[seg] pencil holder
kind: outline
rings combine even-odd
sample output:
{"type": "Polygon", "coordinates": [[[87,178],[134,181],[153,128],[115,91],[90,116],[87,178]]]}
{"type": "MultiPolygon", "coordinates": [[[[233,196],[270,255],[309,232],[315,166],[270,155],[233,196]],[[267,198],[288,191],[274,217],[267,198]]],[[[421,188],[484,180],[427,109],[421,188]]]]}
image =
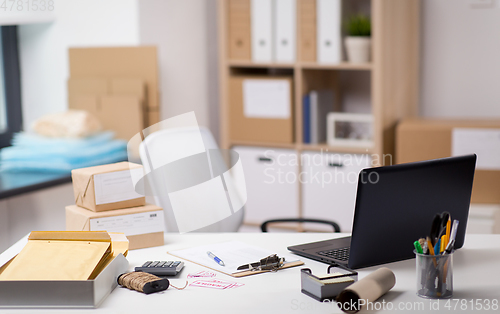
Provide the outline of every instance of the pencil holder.
{"type": "Polygon", "coordinates": [[[441,299],[451,298],[453,294],[453,252],[441,255],[426,255],[415,252],[416,258],[416,271],[417,291],[417,295],[424,298],[441,299]]]}

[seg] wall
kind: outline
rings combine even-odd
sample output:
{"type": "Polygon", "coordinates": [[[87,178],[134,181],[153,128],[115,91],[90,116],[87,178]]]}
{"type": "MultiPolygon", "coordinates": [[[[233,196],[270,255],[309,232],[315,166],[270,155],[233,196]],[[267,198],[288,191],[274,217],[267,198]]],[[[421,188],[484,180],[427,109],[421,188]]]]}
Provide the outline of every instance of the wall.
{"type": "Polygon", "coordinates": [[[0,252],[1,252],[27,234],[32,231],[59,230],[65,230],[65,206],[74,204],[74,197],[72,184],[68,183],[34,192],[0,200],[0,252]]]}
{"type": "Polygon", "coordinates": [[[422,11],[421,86],[420,113],[425,116],[438,117],[479,117],[500,118],[500,0],[492,0],[493,5],[485,8],[473,8],[470,0],[422,0],[422,11]]]}
{"type": "Polygon", "coordinates": [[[20,54],[23,113],[24,130],[28,130],[33,121],[44,114],[61,111],[67,109],[67,95],[66,82],[69,76],[68,57],[68,47],[137,45],[139,41],[138,20],[138,0],[66,0],[55,2],[55,21],[50,23],[26,25],[21,25],[18,30],[20,54]]]}
{"type": "Polygon", "coordinates": [[[209,127],[217,138],[218,133],[217,68],[216,32],[215,23],[215,0],[189,0],[185,1],[171,0],[141,0],[139,7],[139,23],[140,43],[146,45],[156,45],[159,51],[161,103],[163,119],[190,111],[195,111],[199,125],[209,127]]]}

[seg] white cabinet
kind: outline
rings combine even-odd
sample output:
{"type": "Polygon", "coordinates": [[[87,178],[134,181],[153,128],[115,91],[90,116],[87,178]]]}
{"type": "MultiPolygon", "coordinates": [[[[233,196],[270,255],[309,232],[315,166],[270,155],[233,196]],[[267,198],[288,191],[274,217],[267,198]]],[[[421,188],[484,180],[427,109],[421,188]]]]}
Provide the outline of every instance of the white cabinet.
{"type": "Polygon", "coordinates": [[[298,218],[298,167],[297,154],[295,150],[236,146],[232,148],[240,155],[244,173],[247,191],[247,202],[245,208],[245,223],[254,224],[260,224],[266,220],[277,218],[298,218]]]}
{"type": "MultiPolygon", "coordinates": [[[[338,223],[342,232],[351,232],[356,198],[358,176],[360,171],[365,168],[371,167],[371,157],[367,155],[354,154],[303,152],[301,156],[302,172],[301,178],[302,188],[302,217],[307,218],[315,218],[328,220],[332,220],[338,223]]],[[[324,230],[333,230],[330,227],[318,224],[309,224],[305,226],[307,229],[324,230]]]]}

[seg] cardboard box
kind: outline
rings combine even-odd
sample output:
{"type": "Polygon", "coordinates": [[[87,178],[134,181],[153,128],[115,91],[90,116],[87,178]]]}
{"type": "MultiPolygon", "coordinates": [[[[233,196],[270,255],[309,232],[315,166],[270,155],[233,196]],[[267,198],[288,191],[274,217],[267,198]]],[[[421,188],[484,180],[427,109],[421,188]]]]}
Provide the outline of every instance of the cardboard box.
{"type": "Polygon", "coordinates": [[[293,81],[291,77],[287,76],[277,76],[273,77],[263,76],[233,76],[230,78],[229,97],[229,137],[231,141],[236,142],[240,141],[243,142],[247,141],[252,142],[256,141],[260,142],[279,143],[292,143],[294,138],[293,133],[293,81]],[[283,81],[288,82],[290,95],[289,96],[289,114],[286,118],[262,117],[252,117],[245,113],[245,105],[244,84],[245,80],[259,80],[272,82],[283,81]]]}
{"type": "Polygon", "coordinates": [[[146,125],[148,125],[150,126],[160,122],[160,114],[159,110],[155,110],[151,109],[152,110],[148,110],[147,114],[147,120],[148,118],[146,125]]]}
{"type": "Polygon", "coordinates": [[[93,96],[93,97],[106,95],[109,94],[109,85],[107,79],[97,78],[70,78],[67,83],[68,85],[68,100],[69,108],[78,109],[83,109],[77,107],[80,106],[76,103],[78,96],[93,96]]]}
{"type": "Polygon", "coordinates": [[[115,79],[111,80],[101,79],[84,79],[72,78],[68,80],[68,94],[69,108],[82,110],[86,110],[95,116],[101,123],[104,130],[112,130],[116,132],[116,137],[128,141],[137,133],[143,130],[147,124],[148,113],[144,105],[145,93],[144,82],[139,79],[115,79]]]}
{"type": "Polygon", "coordinates": [[[143,166],[127,162],[119,162],[119,163],[76,169],[72,170],[72,177],[75,199],[75,203],[80,206],[96,212],[133,207],[141,206],[145,205],[145,197],[137,193],[134,188],[131,175],[135,177],[140,177],[143,173],[143,166]]]}
{"type": "Polygon", "coordinates": [[[144,129],[144,113],[142,103],[139,97],[127,95],[122,96],[113,95],[109,96],[102,96],[100,99],[100,109],[96,117],[101,121],[104,129],[109,129],[115,131],[115,137],[128,141],[135,135],[144,129]]]}
{"type": "Polygon", "coordinates": [[[71,231],[77,230],[80,231],[92,231],[105,230],[109,232],[123,232],[127,237],[129,241],[129,250],[164,245],[164,224],[163,209],[157,206],[150,204],[143,206],[103,212],[93,212],[76,205],[66,206],[66,230],[71,231]]]}
{"type": "Polygon", "coordinates": [[[153,46],[143,46],[141,47],[124,47],[70,48],[69,51],[70,76],[72,79],[91,78],[98,78],[111,80],[120,79],[139,79],[145,82],[147,95],[147,108],[159,109],[158,68],[157,49],[153,46]]]}
{"type": "MultiPolygon", "coordinates": [[[[396,163],[404,163],[432,159],[448,157],[452,156],[452,133],[454,128],[495,129],[500,129],[500,120],[448,120],[426,119],[410,119],[402,121],[397,127],[396,134],[396,163]]],[[[486,170],[476,169],[472,194],[471,203],[500,203],[500,193],[497,192],[500,185],[500,170],[486,170]]]]}

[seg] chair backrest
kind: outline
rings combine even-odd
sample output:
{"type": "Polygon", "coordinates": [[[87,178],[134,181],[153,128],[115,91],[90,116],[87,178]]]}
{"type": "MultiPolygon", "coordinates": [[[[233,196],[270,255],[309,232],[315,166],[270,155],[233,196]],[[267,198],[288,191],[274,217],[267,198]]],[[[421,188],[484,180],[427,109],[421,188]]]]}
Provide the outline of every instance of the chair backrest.
{"type": "MultiPolygon", "coordinates": [[[[144,141],[140,144],[139,151],[142,162],[147,173],[154,169],[209,150],[212,163],[217,162],[223,162],[222,155],[220,155],[217,144],[209,130],[203,127],[188,127],[184,128],[180,128],[160,130],[153,133],[146,137],[144,141]]],[[[162,178],[157,176],[148,176],[148,180],[151,188],[155,196],[155,200],[158,206],[162,207],[164,211],[167,232],[177,232],[182,229],[177,224],[170,198],[166,191],[160,191],[159,188],[165,186],[162,178]]],[[[231,215],[207,226],[194,230],[198,232],[236,232],[242,224],[244,212],[244,207],[231,215]]],[[[182,202],[176,202],[175,206],[182,206],[186,203],[182,202]]]]}

